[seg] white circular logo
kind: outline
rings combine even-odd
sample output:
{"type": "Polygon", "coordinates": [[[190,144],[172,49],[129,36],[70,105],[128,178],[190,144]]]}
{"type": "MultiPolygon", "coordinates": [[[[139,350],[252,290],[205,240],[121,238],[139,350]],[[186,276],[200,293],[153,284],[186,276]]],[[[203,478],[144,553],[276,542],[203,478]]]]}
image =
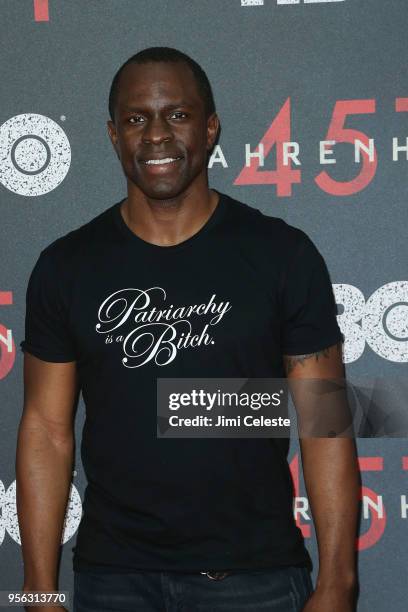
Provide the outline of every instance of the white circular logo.
{"type": "MultiPolygon", "coordinates": [[[[0,519],[0,546],[3,541],[6,530],[15,542],[21,545],[21,541],[16,504],[16,481],[14,480],[6,490],[0,479],[0,508],[1,512],[0,519]]],[[[71,483],[68,502],[63,527],[61,542],[64,545],[75,533],[81,520],[82,514],[82,505],[80,496],[78,491],[73,483],[71,483]]]]}
{"type": "Polygon", "coordinates": [[[71,159],[71,150],[67,136],[60,126],[50,118],[39,114],[21,114],[11,118],[0,127],[0,182],[9,190],[22,196],[38,196],[52,191],[63,181],[69,170],[71,159]]]}
{"type": "Polygon", "coordinates": [[[348,284],[334,284],[333,287],[337,304],[344,305],[344,312],[337,317],[339,325],[346,339],[344,346],[344,362],[349,363],[355,361],[363,354],[366,342],[380,356],[393,362],[408,363],[408,281],[394,281],[386,284],[377,289],[366,301],[362,292],[357,288],[348,284]]]}

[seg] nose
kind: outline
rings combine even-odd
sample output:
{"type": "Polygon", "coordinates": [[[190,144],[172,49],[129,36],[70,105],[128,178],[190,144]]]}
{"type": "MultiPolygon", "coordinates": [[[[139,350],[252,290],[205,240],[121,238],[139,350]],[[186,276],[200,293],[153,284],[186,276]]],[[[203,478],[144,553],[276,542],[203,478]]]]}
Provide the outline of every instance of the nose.
{"type": "Polygon", "coordinates": [[[172,138],[172,133],[169,124],[162,117],[158,116],[159,117],[152,117],[146,124],[144,129],[142,138],[144,143],[161,144],[159,143],[170,141],[172,138]]]}

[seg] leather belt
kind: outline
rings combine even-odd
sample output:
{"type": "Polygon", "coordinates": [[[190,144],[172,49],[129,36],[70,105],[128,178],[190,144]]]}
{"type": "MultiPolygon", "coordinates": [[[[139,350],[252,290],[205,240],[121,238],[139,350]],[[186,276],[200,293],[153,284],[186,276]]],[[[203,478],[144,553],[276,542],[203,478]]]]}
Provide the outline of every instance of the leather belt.
{"type": "Polygon", "coordinates": [[[232,572],[226,571],[209,571],[205,572],[199,572],[202,574],[213,580],[221,580],[228,576],[232,572]]]}

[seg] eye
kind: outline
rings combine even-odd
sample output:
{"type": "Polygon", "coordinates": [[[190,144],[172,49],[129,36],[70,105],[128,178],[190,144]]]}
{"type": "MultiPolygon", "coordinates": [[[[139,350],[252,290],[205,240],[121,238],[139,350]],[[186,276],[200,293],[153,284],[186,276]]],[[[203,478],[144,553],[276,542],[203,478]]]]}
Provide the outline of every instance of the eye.
{"type": "Polygon", "coordinates": [[[128,119],[129,123],[133,124],[137,123],[141,123],[142,122],[138,120],[140,119],[143,120],[143,117],[138,115],[134,116],[132,116],[128,119]],[[131,121],[134,120],[136,121],[131,121]]]}
{"type": "Polygon", "coordinates": [[[175,117],[175,118],[179,119],[187,117],[186,113],[185,113],[181,111],[176,111],[172,113],[171,117],[175,117]]]}

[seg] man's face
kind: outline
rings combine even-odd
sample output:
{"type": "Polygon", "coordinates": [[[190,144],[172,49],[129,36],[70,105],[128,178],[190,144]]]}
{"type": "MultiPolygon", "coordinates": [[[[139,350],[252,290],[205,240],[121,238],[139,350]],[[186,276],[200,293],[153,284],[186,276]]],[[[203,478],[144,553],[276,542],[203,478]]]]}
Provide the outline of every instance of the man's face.
{"type": "Polygon", "coordinates": [[[218,119],[216,114],[206,117],[204,103],[199,91],[193,74],[188,65],[182,62],[172,63],[152,63],[141,65],[131,64],[126,67],[120,76],[119,89],[115,111],[115,122],[108,121],[108,129],[112,143],[119,157],[125,174],[129,181],[150,198],[163,200],[177,197],[187,190],[194,182],[206,178],[207,151],[213,146],[218,130],[218,119]]]}

